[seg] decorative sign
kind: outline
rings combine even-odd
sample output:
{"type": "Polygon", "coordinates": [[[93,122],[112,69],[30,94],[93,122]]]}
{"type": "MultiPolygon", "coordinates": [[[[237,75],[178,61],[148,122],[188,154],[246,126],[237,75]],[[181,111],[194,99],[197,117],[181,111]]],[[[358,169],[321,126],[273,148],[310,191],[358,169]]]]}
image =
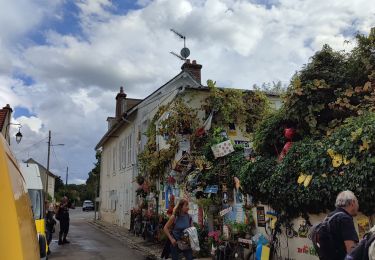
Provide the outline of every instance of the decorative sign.
{"type": "Polygon", "coordinates": [[[314,247],[312,246],[305,245],[302,247],[297,248],[297,253],[301,254],[305,254],[317,256],[318,255],[314,247]]]}
{"type": "Polygon", "coordinates": [[[235,151],[232,144],[230,140],[226,140],[228,141],[225,141],[216,145],[211,146],[211,148],[214,154],[214,157],[217,158],[225,156],[235,151]]]}
{"type": "Polygon", "coordinates": [[[264,207],[257,207],[257,223],[258,227],[266,227],[266,225],[265,212],[264,207]]]}
{"type": "Polygon", "coordinates": [[[230,208],[227,208],[219,212],[219,214],[221,217],[232,211],[232,207],[228,207],[230,208]]]}
{"type": "Polygon", "coordinates": [[[223,225],[223,236],[225,239],[229,239],[229,229],[227,225],[223,225]]]}
{"type": "Polygon", "coordinates": [[[240,238],[238,238],[238,242],[250,245],[252,245],[252,240],[240,238]]]}
{"type": "Polygon", "coordinates": [[[204,193],[212,193],[216,194],[218,191],[218,185],[208,185],[204,191],[204,193]]]}

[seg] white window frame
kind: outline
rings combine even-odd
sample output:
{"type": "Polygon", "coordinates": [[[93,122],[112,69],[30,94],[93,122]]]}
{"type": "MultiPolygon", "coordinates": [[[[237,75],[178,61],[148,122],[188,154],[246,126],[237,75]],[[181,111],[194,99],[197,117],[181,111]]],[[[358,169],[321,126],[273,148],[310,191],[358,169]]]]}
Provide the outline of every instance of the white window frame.
{"type": "Polygon", "coordinates": [[[112,174],[115,175],[116,173],[116,159],[117,153],[116,146],[113,146],[112,151],[113,152],[112,157],[112,174]]]}
{"type": "Polygon", "coordinates": [[[121,168],[124,169],[126,168],[126,138],[124,138],[121,143],[121,168]]]}
{"type": "Polygon", "coordinates": [[[127,165],[130,166],[131,166],[132,162],[132,134],[129,134],[127,142],[127,165]]]}

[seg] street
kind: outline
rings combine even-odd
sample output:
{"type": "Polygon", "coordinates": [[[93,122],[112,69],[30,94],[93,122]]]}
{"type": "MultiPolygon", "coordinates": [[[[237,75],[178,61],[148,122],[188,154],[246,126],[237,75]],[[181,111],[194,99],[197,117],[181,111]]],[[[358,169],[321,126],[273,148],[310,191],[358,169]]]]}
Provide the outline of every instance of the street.
{"type": "Polygon", "coordinates": [[[92,226],[87,223],[87,220],[93,219],[94,215],[93,211],[83,213],[82,208],[77,208],[70,211],[70,230],[67,238],[70,242],[70,244],[58,245],[58,237],[59,227],[57,223],[56,227],[56,231],[53,235],[53,239],[51,243],[51,254],[48,259],[59,259],[80,260],[91,259],[95,260],[110,259],[116,260],[131,259],[131,260],[144,259],[141,253],[135,250],[130,248],[125,244],[92,227],[92,226]]]}

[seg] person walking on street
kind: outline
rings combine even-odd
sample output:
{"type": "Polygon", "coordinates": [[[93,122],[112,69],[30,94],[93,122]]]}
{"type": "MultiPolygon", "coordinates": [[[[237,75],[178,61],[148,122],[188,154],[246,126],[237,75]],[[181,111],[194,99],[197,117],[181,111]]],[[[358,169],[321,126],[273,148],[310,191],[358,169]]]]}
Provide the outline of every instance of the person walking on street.
{"type": "Polygon", "coordinates": [[[329,231],[331,238],[332,242],[329,246],[329,251],[330,256],[324,257],[319,259],[336,260],[341,260],[345,259],[346,255],[350,253],[355,247],[359,240],[354,224],[353,219],[358,213],[359,206],[358,201],[356,197],[352,191],[347,190],[339,193],[336,199],[336,210],[328,214],[329,222],[329,231]]]}
{"type": "Polygon", "coordinates": [[[64,196],[60,204],[57,216],[60,223],[60,227],[59,238],[58,244],[60,245],[68,243],[70,243],[66,238],[69,231],[69,224],[70,220],[69,215],[69,208],[73,208],[71,204],[66,196],[64,196]]]}
{"type": "Polygon", "coordinates": [[[174,209],[172,216],[170,217],[168,221],[165,225],[163,229],[165,233],[170,241],[171,245],[170,244],[170,249],[172,256],[172,260],[178,260],[180,255],[181,251],[187,260],[193,260],[193,253],[191,247],[184,248],[184,230],[192,226],[192,217],[188,214],[189,208],[189,202],[185,199],[181,199],[178,203],[174,209]]]}

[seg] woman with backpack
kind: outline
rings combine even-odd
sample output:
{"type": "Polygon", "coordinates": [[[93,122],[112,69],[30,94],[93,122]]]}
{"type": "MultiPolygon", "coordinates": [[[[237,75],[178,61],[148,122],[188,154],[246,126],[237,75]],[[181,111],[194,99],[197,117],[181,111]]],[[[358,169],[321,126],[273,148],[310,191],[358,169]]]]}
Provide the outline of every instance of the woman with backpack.
{"type": "Polygon", "coordinates": [[[184,230],[192,226],[192,217],[188,214],[189,208],[189,202],[185,199],[181,199],[176,206],[173,211],[173,213],[166,224],[163,229],[169,240],[171,244],[170,249],[172,256],[172,260],[179,260],[179,254],[182,252],[184,256],[187,260],[193,260],[193,252],[188,243],[189,239],[184,236],[184,230]]]}

